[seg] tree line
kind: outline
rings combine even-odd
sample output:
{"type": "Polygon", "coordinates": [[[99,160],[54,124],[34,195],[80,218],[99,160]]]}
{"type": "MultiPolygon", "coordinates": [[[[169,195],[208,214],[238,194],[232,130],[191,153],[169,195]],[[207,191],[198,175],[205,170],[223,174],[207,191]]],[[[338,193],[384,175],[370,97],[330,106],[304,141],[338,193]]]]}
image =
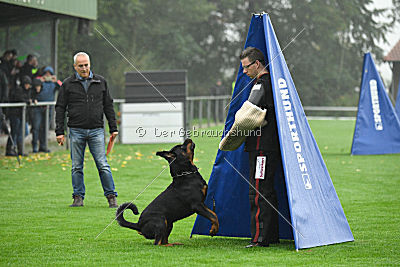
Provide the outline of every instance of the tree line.
{"type": "Polygon", "coordinates": [[[259,13],[263,11],[269,14],[281,47],[287,46],[283,53],[302,101],[304,105],[357,105],[358,93],[354,90],[360,83],[363,53],[370,51],[378,61],[382,58],[382,49],[375,44],[383,40],[399,15],[399,0],[393,0],[394,6],[393,10],[372,8],[372,0],[284,0],[280,1],[266,0],[105,0],[98,0],[98,19],[92,24],[91,35],[78,34],[76,20],[63,19],[59,24],[59,47],[58,51],[59,73],[65,77],[72,72],[72,54],[83,49],[91,55],[93,70],[108,79],[114,98],[124,98],[124,72],[134,71],[133,65],[140,70],[188,69],[189,95],[208,95],[217,80],[221,80],[229,93],[240,63],[238,56],[244,45],[252,13],[259,13]],[[385,22],[380,22],[379,15],[387,18],[385,22]],[[300,35],[294,40],[292,39],[301,31],[300,35]],[[105,39],[114,45],[118,52],[105,39]],[[119,53],[125,56],[129,64],[119,53]]]}

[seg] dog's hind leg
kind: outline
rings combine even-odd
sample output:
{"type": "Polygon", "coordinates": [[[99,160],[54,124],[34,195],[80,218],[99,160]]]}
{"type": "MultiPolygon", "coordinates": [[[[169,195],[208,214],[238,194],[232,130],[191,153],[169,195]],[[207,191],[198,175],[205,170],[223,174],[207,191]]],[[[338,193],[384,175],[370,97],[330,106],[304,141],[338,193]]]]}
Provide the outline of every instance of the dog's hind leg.
{"type": "Polygon", "coordinates": [[[171,223],[167,223],[169,222],[165,219],[161,226],[161,224],[157,224],[157,228],[155,232],[155,240],[154,244],[157,245],[165,246],[184,245],[181,243],[171,243],[171,245],[168,241],[168,238],[173,228],[173,224],[171,223]]]}
{"type": "Polygon", "coordinates": [[[173,227],[173,224],[172,223],[168,223],[167,219],[166,221],[165,219],[166,226],[167,224],[166,237],[166,242],[168,245],[168,239],[173,227]]]}
{"type": "Polygon", "coordinates": [[[169,234],[172,229],[172,227],[168,232],[168,223],[166,219],[162,220],[164,221],[157,221],[157,223],[155,223],[155,227],[154,231],[155,235],[155,240],[154,245],[168,245],[168,238],[169,234]]]}
{"type": "Polygon", "coordinates": [[[176,242],[172,243],[168,243],[168,238],[173,228],[173,224],[172,223],[168,223],[166,220],[167,226],[167,231],[166,240],[167,244],[164,246],[184,245],[181,243],[176,242]]]}

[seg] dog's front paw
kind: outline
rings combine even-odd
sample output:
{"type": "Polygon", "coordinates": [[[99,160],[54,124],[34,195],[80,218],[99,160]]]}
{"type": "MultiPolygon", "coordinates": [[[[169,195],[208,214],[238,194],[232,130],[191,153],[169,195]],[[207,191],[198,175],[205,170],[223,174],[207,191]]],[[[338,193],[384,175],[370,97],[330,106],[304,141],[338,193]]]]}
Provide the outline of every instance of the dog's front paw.
{"type": "Polygon", "coordinates": [[[218,225],[214,224],[212,224],[212,226],[209,233],[210,233],[210,237],[211,235],[212,237],[216,235],[218,231],[218,227],[219,229],[218,225]]]}

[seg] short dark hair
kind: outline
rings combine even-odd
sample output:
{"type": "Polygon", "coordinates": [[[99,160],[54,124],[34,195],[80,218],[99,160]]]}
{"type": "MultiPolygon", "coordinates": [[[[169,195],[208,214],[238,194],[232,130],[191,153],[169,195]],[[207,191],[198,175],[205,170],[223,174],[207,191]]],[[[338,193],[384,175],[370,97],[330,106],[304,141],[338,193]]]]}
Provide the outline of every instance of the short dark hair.
{"type": "Polygon", "coordinates": [[[11,50],[7,50],[3,53],[3,57],[5,57],[10,54],[12,54],[12,51],[11,50]]]}
{"type": "Polygon", "coordinates": [[[242,51],[239,57],[240,59],[241,60],[247,57],[251,63],[252,62],[258,60],[264,67],[265,65],[265,61],[264,54],[258,48],[252,47],[247,47],[246,49],[242,51]]]}
{"type": "Polygon", "coordinates": [[[38,58],[36,56],[32,54],[28,54],[26,58],[26,62],[30,62],[33,58],[38,58]]]}

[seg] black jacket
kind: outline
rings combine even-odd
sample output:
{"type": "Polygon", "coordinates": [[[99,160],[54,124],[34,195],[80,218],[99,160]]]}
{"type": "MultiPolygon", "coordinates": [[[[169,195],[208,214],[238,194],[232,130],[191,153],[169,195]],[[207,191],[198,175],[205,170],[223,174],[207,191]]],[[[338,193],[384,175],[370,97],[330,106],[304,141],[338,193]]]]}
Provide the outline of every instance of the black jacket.
{"type": "Polygon", "coordinates": [[[105,114],[108,121],[110,133],[117,131],[117,127],[114,109],[113,106],[113,100],[110,95],[105,79],[102,76],[94,74],[86,92],[80,81],[76,77],[74,73],[73,75],[63,81],[63,83],[60,89],[56,104],[56,135],[64,135],[64,122],[65,114],[67,111],[68,121],[68,127],[88,129],[103,128],[104,124],[103,119],[103,114],[105,114]]]}
{"type": "Polygon", "coordinates": [[[276,119],[274,102],[271,82],[270,77],[270,73],[265,74],[258,78],[253,87],[248,100],[254,104],[264,109],[267,108],[267,116],[266,114],[267,125],[261,128],[261,135],[257,136],[256,134],[248,136],[246,139],[245,147],[245,151],[278,151],[280,150],[276,119]]]}
{"type": "Polygon", "coordinates": [[[8,101],[9,97],[8,80],[6,75],[4,71],[0,68],[0,103],[5,103],[8,101]]]}
{"type": "Polygon", "coordinates": [[[19,77],[21,80],[23,76],[28,76],[32,79],[37,75],[35,74],[34,76],[33,72],[32,74],[34,67],[26,62],[25,63],[21,68],[19,73],[19,77]]]}
{"type": "MultiPolygon", "coordinates": [[[[31,89],[26,90],[26,89],[22,87],[24,85],[21,85],[17,87],[11,90],[10,89],[9,102],[12,103],[25,103],[29,105],[32,96],[32,92],[31,89]]],[[[9,110],[8,115],[12,116],[13,115],[21,118],[23,109],[22,107],[11,107],[13,108],[9,108],[9,110]]]]}

